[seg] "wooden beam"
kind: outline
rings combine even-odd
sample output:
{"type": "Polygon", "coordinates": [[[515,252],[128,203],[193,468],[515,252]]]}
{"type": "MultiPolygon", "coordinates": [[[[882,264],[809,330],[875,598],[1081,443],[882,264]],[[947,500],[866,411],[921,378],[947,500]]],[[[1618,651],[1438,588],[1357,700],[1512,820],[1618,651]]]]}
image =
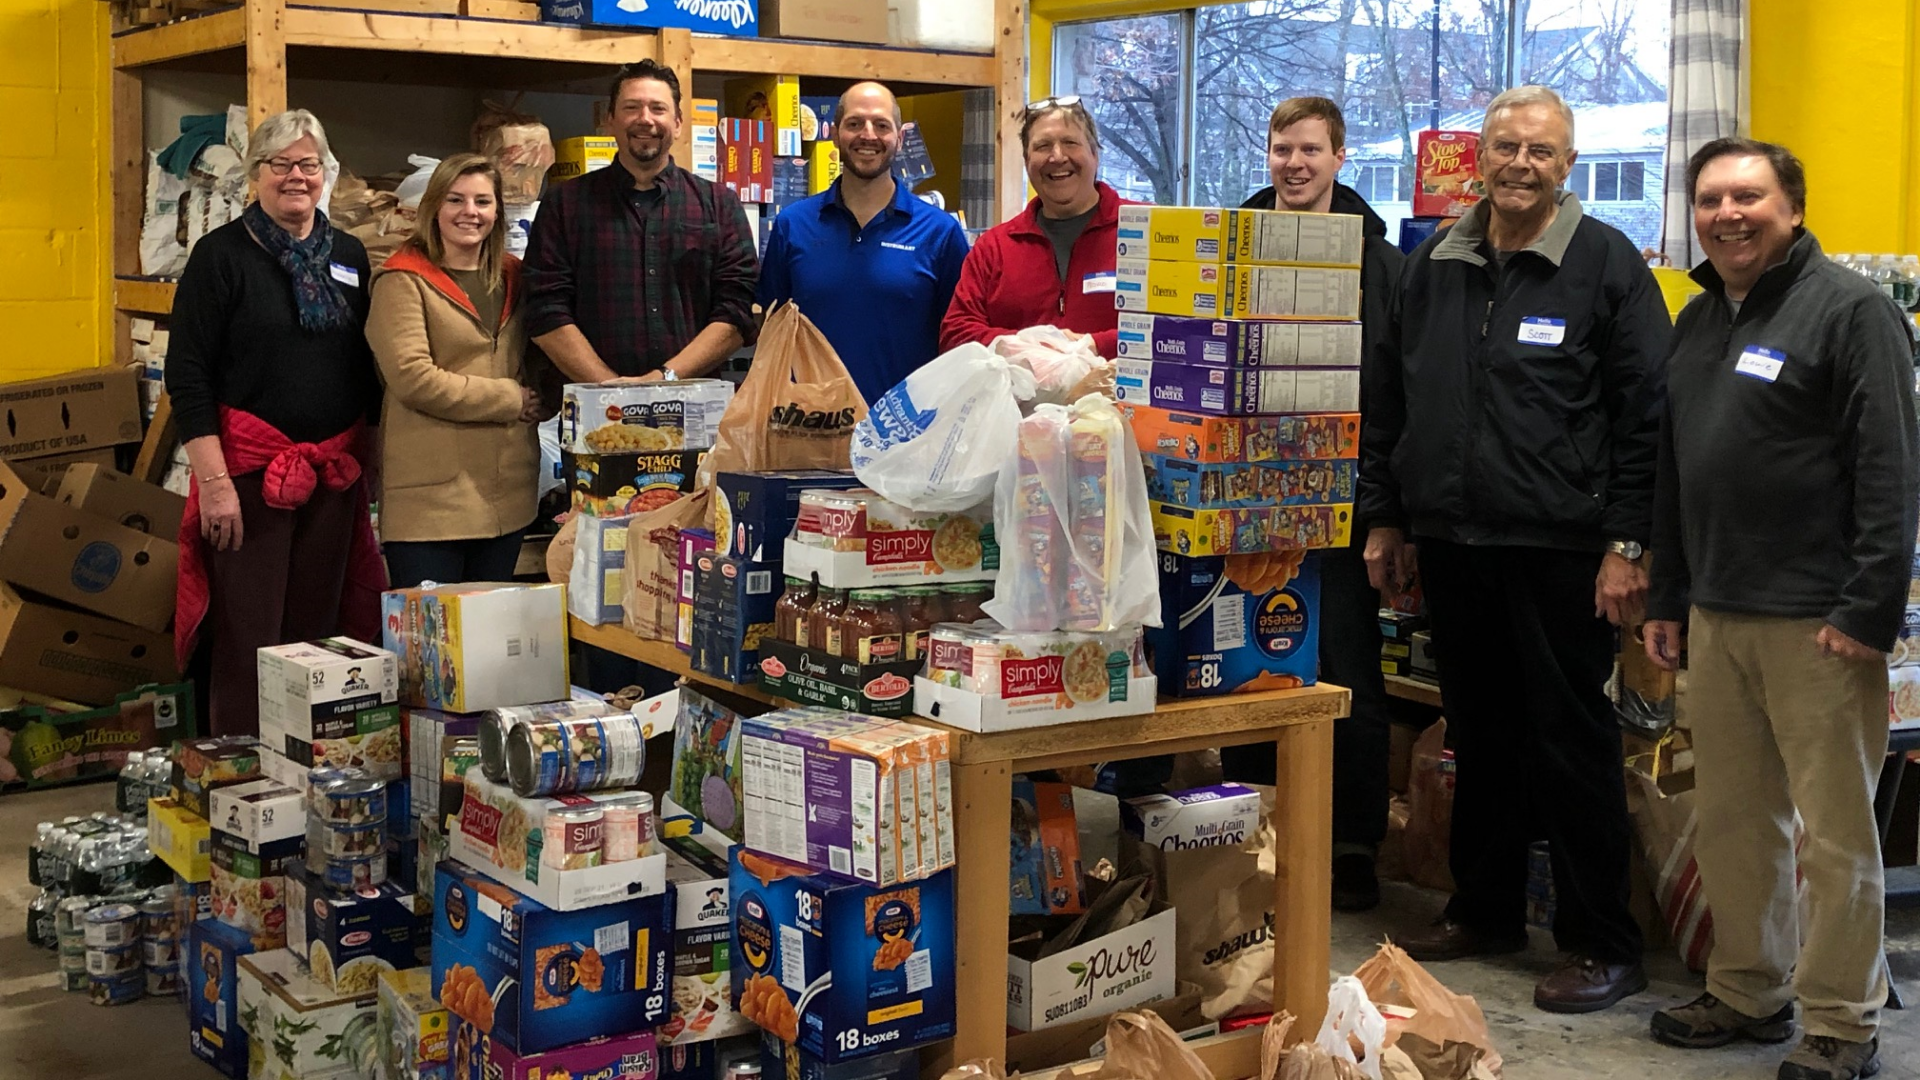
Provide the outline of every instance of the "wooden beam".
{"type": "Polygon", "coordinates": [[[1331,822],[1333,721],[1281,727],[1276,738],[1276,802],[1270,819],[1276,838],[1275,878],[1273,1011],[1290,1011],[1299,1021],[1291,1034],[1295,1042],[1317,1033],[1326,1010],[1330,965],[1331,822]]]}
{"type": "MultiPolygon", "coordinates": [[[[176,288],[173,282],[139,278],[117,277],[114,282],[114,307],[122,311],[165,316],[170,313],[176,288]]],[[[136,223],[131,234],[137,240],[139,232],[137,222],[143,199],[136,190],[131,202],[136,223]]],[[[117,216],[127,204],[116,192],[116,249],[121,226],[117,216]]]]}
{"type": "Polygon", "coordinates": [[[769,39],[702,36],[693,40],[693,62],[698,71],[728,74],[773,73],[854,81],[873,80],[893,84],[941,85],[956,88],[994,86],[997,60],[993,55],[950,52],[932,52],[863,46],[805,43],[769,39]]]}
{"type": "Polygon", "coordinates": [[[163,393],[158,401],[155,414],[150,422],[136,459],[132,475],[138,480],[157,485],[161,483],[171,463],[176,441],[175,424],[169,396],[163,393]]]}
{"type": "Polygon", "coordinates": [[[111,188],[112,209],[110,217],[112,258],[110,270],[114,275],[139,274],[139,240],[142,221],[146,159],[144,144],[144,99],[142,78],[136,71],[116,69],[110,75],[111,111],[111,188]]]}
{"type": "Polygon", "coordinates": [[[658,35],[659,49],[657,61],[675,72],[680,81],[683,95],[682,122],[671,150],[674,160],[681,168],[691,169],[693,165],[692,142],[692,126],[686,112],[691,104],[683,99],[692,97],[694,82],[694,45],[691,30],[670,28],[661,30],[658,35]]]}
{"type": "Polygon", "coordinates": [[[1012,763],[1000,761],[953,766],[951,778],[956,832],[955,896],[957,956],[955,983],[956,1036],[951,1045],[952,1060],[958,1063],[988,1058],[1006,1060],[1007,939],[1010,898],[1006,879],[1011,821],[1012,763]]]}
{"type": "Polygon", "coordinates": [[[1027,73],[1027,10],[1025,0],[995,0],[996,29],[995,76],[996,139],[994,187],[996,214],[995,221],[975,224],[989,225],[1008,220],[1026,205],[1027,175],[1019,137],[1020,127],[1028,92],[1027,73]]]}
{"type": "Polygon", "coordinates": [[[244,9],[234,8],[205,13],[154,27],[127,31],[112,38],[112,59],[115,69],[129,69],[199,54],[242,47],[245,39],[246,16],[244,9]]]}
{"type": "Polygon", "coordinates": [[[248,127],[250,132],[266,119],[287,109],[286,47],[286,0],[246,0],[246,54],[248,127]]]}
{"type": "Polygon", "coordinates": [[[583,29],[562,25],[372,13],[294,6],[286,9],[287,42],[292,46],[449,54],[475,57],[557,61],[612,66],[658,53],[653,33],[583,29]]]}
{"type": "Polygon", "coordinates": [[[1385,680],[1385,689],[1389,696],[1426,705],[1433,708],[1443,708],[1439,686],[1435,683],[1397,675],[1386,675],[1385,680]]]}

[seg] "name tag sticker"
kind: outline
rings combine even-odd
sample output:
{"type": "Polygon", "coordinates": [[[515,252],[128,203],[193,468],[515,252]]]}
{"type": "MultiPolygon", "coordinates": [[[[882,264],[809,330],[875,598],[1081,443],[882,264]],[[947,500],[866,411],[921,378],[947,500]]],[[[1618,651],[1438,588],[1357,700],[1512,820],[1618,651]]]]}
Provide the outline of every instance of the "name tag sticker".
{"type": "Polygon", "coordinates": [[[1736,373],[1770,383],[1775,382],[1783,368],[1786,357],[1786,353],[1756,345],[1749,345],[1742,353],[1736,365],[1736,373]]]}
{"type": "Polygon", "coordinates": [[[360,283],[360,277],[358,271],[354,268],[337,263],[330,263],[330,274],[334,280],[351,287],[358,287],[360,283]]]}
{"type": "Polygon", "coordinates": [[[1090,273],[1083,278],[1082,294],[1107,293],[1116,292],[1117,278],[1116,272],[1112,271],[1090,273]]]}
{"type": "Polygon", "coordinates": [[[1564,341],[1566,330],[1565,319],[1534,317],[1522,318],[1518,333],[1518,341],[1522,343],[1545,346],[1557,346],[1564,341]]]}

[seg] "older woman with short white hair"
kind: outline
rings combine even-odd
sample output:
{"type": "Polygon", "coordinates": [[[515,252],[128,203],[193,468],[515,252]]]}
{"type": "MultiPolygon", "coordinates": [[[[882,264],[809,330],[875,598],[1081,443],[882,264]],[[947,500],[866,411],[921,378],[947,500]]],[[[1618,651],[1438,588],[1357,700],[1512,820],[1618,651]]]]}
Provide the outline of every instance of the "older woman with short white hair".
{"type": "Polygon", "coordinates": [[[256,649],[339,634],[366,637],[379,633],[379,595],[386,581],[369,515],[372,422],[377,422],[382,387],[364,334],[371,269],[362,243],[330,225],[321,205],[329,150],[325,130],[310,112],[295,109],[263,120],[249,139],[248,168],[258,196],[239,219],[209,233],[194,247],[179,285],[172,313],[167,383],[177,429],[193,470],[188,511],[182,526],[176,646],[182,665],[203,673],[213,734],[252,734],[258,730],[256,649]]]}

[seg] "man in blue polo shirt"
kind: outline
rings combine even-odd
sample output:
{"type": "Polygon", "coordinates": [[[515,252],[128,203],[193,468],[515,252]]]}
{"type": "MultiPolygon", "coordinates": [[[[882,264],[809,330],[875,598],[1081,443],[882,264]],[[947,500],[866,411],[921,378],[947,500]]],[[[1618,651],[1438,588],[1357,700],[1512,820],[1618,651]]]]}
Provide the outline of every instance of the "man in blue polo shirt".
{"type": "Polygon", "coordinates": [[[840,99],[832,134],[841,157],[841,175],[827,191],[789,206],[773,221],[758,286],[758,301],[765,309],[780,301],[793,300],[835,348],[868,402],[874,401],[938,354],[939,327],[954,292],[969,245],[954,217],[920,200],[893,174],[892,163],[901,146],[901,111],[893,94],[879,83],[865,82],[850,87],[840,99]]]}

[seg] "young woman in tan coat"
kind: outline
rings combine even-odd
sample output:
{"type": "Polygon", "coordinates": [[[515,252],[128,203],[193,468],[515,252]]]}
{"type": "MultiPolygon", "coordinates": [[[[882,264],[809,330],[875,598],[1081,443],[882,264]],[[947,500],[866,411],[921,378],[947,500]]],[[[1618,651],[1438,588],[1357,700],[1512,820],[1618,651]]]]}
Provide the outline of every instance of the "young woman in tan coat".
{"type": "Polygon", "coordinates": [[[383,472],[380,530],[393,588],[410,587],[429,580],[442,583],[511,580],[523,532],[536,515],[539,454],[535,426],[543,417],[536,393],[523,385],[526,338],[517,302],[519,262],[505,252],[499,174],[484,156],[461,153],[443,160],[429,181],[413,237],[375,274],[366,332],[385,382],[383,472]]]}

